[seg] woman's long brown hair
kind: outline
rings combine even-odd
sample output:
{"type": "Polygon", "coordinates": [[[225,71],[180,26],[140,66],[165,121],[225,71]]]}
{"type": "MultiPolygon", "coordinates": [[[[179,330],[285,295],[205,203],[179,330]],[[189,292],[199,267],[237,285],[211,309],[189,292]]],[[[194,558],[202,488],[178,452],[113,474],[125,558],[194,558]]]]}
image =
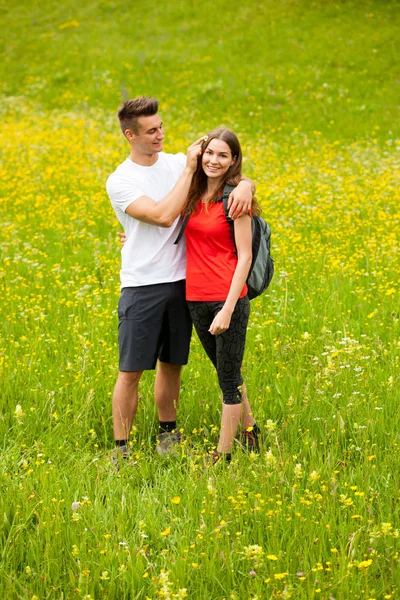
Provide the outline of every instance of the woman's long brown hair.
{"type": "MultiPolygon", "coordinates": [[[[196,170],[193,176],[188,195],[188,202],[185,211],[186,214],[192,214],[194,211],[199,199],[207,192],[207,177],[202,167],[201,158],[209,144],[214,139],[219,139],[227,143],[231,151],[234,162],[229,168],[225,174],[219,189],[213,198],[208,199],[207,206],[216,203],[221,195],[226,184],[237,186],[242,177],[242,153],[239,141],[234,132],[226,128],[221,127],[210,132],[202,145],[201,156],[196,170]]],[[[254,213],[258,214],[260,210],[255,198],[253,198],[252,209],[254,213]]]]}

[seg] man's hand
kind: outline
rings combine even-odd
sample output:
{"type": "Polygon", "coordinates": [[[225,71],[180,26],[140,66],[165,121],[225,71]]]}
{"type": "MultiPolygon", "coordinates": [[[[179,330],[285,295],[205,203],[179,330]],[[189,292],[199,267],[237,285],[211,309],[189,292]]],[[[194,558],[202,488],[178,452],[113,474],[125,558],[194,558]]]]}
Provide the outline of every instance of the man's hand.
{"type": "Polygon", "coordinates": [[[238,185],[231,193],[228,201],[229,217],[233,219],[237,218],[243,213],[250,213],[251,209],[253,195],[254,185],[251,180],[241,180],[238,185]]]}
{"type": "Polygon", "coordinates": [[[190,171],[195,172],[197,168],[198,164],[198,159],[201,154],[202,144],[205,138],[203,137],[197,140],[188,148],[187,153],[187,157],[186,166],[190,171]]]}
{"type": "Polygon", "coordinates": [[[126,233],[117,232],[118,237],[119,235],[121,245],[124,246],[127,240],[127,238],[126,233]]]}
{"type": "Polygon", "coordinates": [[[229,328],[231,317],[231,313],[227,310],[223,308],[216,314],[210,326],[209,331],[212,335],[217,335],[225,331],[229,328]]]}

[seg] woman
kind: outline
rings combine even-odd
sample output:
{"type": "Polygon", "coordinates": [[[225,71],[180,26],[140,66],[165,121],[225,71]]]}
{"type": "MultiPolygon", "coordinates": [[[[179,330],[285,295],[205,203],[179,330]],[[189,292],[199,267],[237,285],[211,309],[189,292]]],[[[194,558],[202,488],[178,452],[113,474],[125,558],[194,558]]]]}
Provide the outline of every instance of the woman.
{"type": "MultiPolygon", "coordinates": [[[[239,422],[242,427],[243,443],[250,450],[258,450],[258,429],[253,418],[241,372],[241,367],[244,351],[247,326],[250,310],[246,282],[252,259],[251,216],[247,213],[234,221],[234,241],[221,198],[225,184],[237,185],[241,179],[242,155],[239,141],[233,132],[225,128],[218,128],[206,136],[202,145],[201,159],[192,180],[186,213],[189,217],[185,231],[187,254],[186,297],[193,322],[199,338],[217,373],[223,396],[221,427],[217,451],[212,454],[213,465],[223,458],[230,462],[232,449],[239,422]]],[[[260,209],[253,198],[252,211],[258,213],[260,209]]]]}

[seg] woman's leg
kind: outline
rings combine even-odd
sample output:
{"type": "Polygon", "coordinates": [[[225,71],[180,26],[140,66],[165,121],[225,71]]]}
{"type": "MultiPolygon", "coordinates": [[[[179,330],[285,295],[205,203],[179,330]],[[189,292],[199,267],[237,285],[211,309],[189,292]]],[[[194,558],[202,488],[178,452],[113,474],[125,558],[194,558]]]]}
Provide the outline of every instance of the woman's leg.
{"type": "Polygon", "coordinates": [[[217,452],[221,454],[229,454],[232,452],[234,440],[241,417],[243,405],[241,404],[231,405],[223,404],[222,410],[220,434],[217,448],[217,452]]]}
{"type": "Polygon", "coordinates": [[[230,454],[232,449],[238,426],[240,421],[244,430],[254,425],[254,421],[251,410],[241,372],[250,307],[248,297],[239,299],[234,311],[229,329],[225,332],[216,336],[210,334],[208,330],[215,315],[223,306],[224,302],[188,302],[191,317],[195,328],[202,345],[217,371],[219,383],[223,394],[223,401],[220,436],[217,451],[224,454],[230,454]]]}
{"type": "Polygon", "coordinates": [[[259,431],[254,419],[247,396],[247,391],[244,383],[242,387],[243,404],[242,419],[241,417],[242,433],[241,441],[244,449],[251,452],[259,452],[259,439],[258,437],[259,431]]]}
{"type": "Polygon", "coordinates": [[[219,382],[223,395],[223,405],[220,436],[217,451],[223,453],[231,453],[238,425],[243,418],[250,423],[252,418],[251,411],[241,374],[241,367],[243,358],[250,307],[248,298],[246,297],[238,300],[232,316],[230,326],[228,330],[216,336],[216,348],[217,370],[219,382]]]}
{"type": "Polygon", "coordinates": [[[241,424],[243,431],[246,431],[249,427],[253,427],[255,424],[255,420],[249,402],[247,392],[247,388],[243,382],[242,388],[243,408],[241,418],[241,424]]]}
{"type": "MultiPolygon", "coordinates": [[[[214,318],[214,312],[212,308],[215,303],[189,301],[188,305],[191,318],[197,334],[204,349],[216,369],[216,337],[209,333],[209,328],[214,318]]],[[[220,303],[222,307],[224,303],[220,303]]]]}

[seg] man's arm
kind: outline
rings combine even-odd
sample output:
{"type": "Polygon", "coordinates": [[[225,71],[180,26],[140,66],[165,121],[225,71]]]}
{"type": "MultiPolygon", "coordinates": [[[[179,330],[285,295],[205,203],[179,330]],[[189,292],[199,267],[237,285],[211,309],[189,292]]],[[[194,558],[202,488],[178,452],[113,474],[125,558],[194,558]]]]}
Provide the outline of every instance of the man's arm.
{"type": "Polygon", "coordinates": [[[201,151],[201,145],[203,137],[189,147],[187,154],[187,161],[185,169],[174,187],[168,195],[159,202],[157,202],[146,196],[142,196],[133,201],[126,209],[125,212],[132,217],[143,222],[162,227],[170,227],[174,221],[181,213],[185,207],[193,174],[197,167],[198,161],[201,151]]]}
{"type": "Polygon", "coordinates": [[[187,164],[185,169],[174,187],[168,195],[159,202],[157,202],[146,196],[139,197],[128,206],[125,212],[132,217],[143,222],[162,227],[171,227],[177,216],[182,212],[185,207],[192,178],[195,169],[190,169],[187,164]]]}
{"type": "Polygon", "coordinates": [[[241,181],[248,182],[249,182],[251,186],[251,190],[254,197],[256,190],[256,186],[254,182],[254,181],[247,177],[243,176],[242,175],[241,181]]]}
{"type": "Polygon", "coordinates": [[[229,216],[233,219],[237,218],[243,213],[250,213],[251,209],[252,201],[256,188],[255,183],[250,179],[246,177],[242,177],[242,178],[238,185],[230,194],[228,202],[229,216]]]}

